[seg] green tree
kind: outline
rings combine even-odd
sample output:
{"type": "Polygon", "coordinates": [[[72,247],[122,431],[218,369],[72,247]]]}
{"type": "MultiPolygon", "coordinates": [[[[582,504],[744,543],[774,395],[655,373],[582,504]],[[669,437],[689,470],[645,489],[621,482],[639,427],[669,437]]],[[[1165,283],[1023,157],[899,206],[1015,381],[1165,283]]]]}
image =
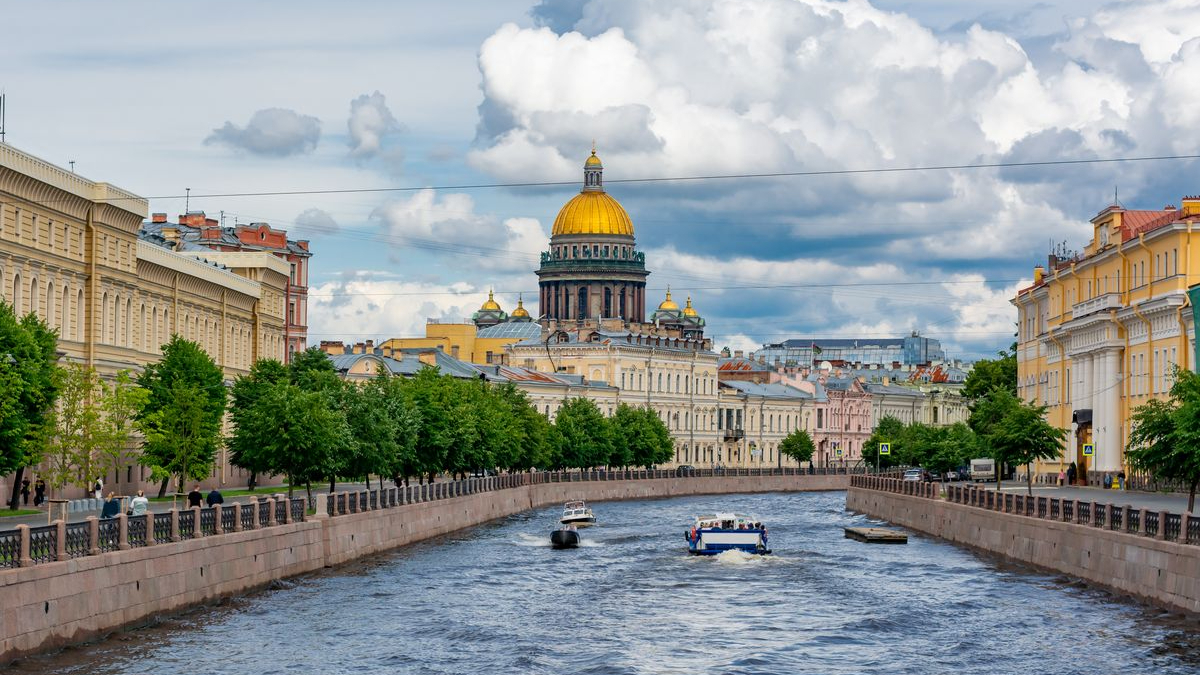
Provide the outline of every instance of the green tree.
{"type": "Polygon", "coordinates": [[[898,452],[902,448],[905,425],[898,418],[889,415],[881,418],[872,433],[863,446],[862,455],[864,463],[869,466],[877,466],[884,468],[895,466],[899,463],[898,452]],[[879,456],[878,452],[880,443],[889,443],[890,454],[879,456]]]}
{"type": "Polygon", "coordinates": [[[229,411],[231,433],[227,441],[231,463],[250,472],[249,485],[256,485],[258,474],[269,471],[269,464],[263,451],[264,439],[253,437],[244,425],[248,415],[253,414],[257,403],[268,389],[276,384],[289,381],[289,369],[283,363],[272,359],[260,359],[253,364],[248,374],[239,376],[235,381],[231,390],[232,400],[229,411]]]}
{"type": "MultiPolygon", "coordinates": [[[[1001,470],[1003,466],[1031,465],[1033,461],[1053,459],[1061,455],[1067,431],[1050,425],[1045,419],[1046,408],[1014,399],[1015,405],[1011,405],[1001,420],[993,425],[984,440],[997,464],[997,487],[999,491],[1001,470]]],[[[1032,496],[1032,465],[1027,474],[1028,493],[1032,496]]],[[[1011,397],[1006,390],[993,390],[992,397],[1000,394],[1011,397]]]]}
{"type": "Polygon", "coordinates": [[[350,432],[344,413],[331,405],[327,396],[321,392],[308,391],[288,382],[279,382],[265,389],[250,411],[243,417],[242,428],[251,437],[262,439],[264,445],[262,449],[265,465],[270,473],[287,475],[289,484],[289,497],[294,494],[294,486],[299,482],[304,482],[308,498],[312,498],[311,483],[334,474],[338,466],[337,452],[346,446],[350,432]]]}
{"type": "Polygon", "coordinates": [[[1193,372],[1175,367],[1168,400],[1152,400],[1134,409],[1132,417],[1133,425],[1125,458],[1132,468],[1148,472],[1161,479],[1180,481],[1189,486],[1188,512],[1194,511],[1197,487],[1200,482],[1200,376],[1193,372]]]}
{"type": "Polygon", "coordinates": [[[165,495],[169,477],[178,475],[180,490],[185,478],[202,478],[210,468],[218,445],[226,402],[226,394],[222,370],[198,344],[174,335],[162,348],[163,356],[158,362],[148,365],[138,379],[138,384],[149,392],[146,404],[138,415],[138,422],[146,436],[142,454],[142,464],[151,468],[156,480],[161,480],[159,496],[165,495]],[[176,438],[170,434],[177,432],[186,435],[176,438]]]}
{"type": "Polygon", "coordinates": [[[620,404],[609,422],[613,450],[610,455],[609,466],[625,467],[630,466],[641,466],[648,469],[658,464],[670,461],[674,455],[674,443],[669,431],[656,412],[648,408],[634,407],[624,404],[620,404]]]}
{"type": "Polygon", "coordinates": [[[402,478],[406,481],[411,476],[419,473],[416,463],[416,441],[419,433],[420,421],[419,413],[413,407],[405,389],[406,382],[403,378],[390,376],[382,372],[375,380],[376,385],[381,389],[382,403],[391,421],[395,436],[393,448],[394,454],[386,460],[386,473],[398,483],[402,478]]]}
{"type": "Polygon", "coordinates": [[[969,464],[970,459],[979,456],[979,439],[969,426],[961,422],[938,429],[938,437],[927,460],[926,468],[944,477],[946,473],[969,464]]]}
{"type": "Polygon", "coordinates": [[[110,384],[100,380],[96,402],[100,412],[100,432],[96,450],[96,463],[101,473],[116,472],[130,463],[136,418],[148,400],[149,393],[137,385],[128,370],[121,370],[110,384]]]}
{"type": "Polygon", "coordinates": [[[457,426],[453,419],[457,405],[449,376],[442,376],[433,367],[424,367],[406,385],[403,390],[407,396],[409,404],[419,417],[418,430],[414,445],[413,469],[416,475],[432,479],[438,473],[446,469],[450,452],[456,440],[457,426]]]}
{"type": "Polygon", "coordinates": [[[995,389],[1004,389],[1015,396],[1017,392],[1017,378],[1016,343],[1014,342],[1008,350],[1000,350],[996,359],[984,359],[975,363],[964,384],[962,393],[966,398],[974,400],[982,398],[986,396],[995,389]]]}
{"type": "Polygon", "coordinates": [[[576,398],[565,401],[556,415],[555,426],[561,435],[560,444],[561,461],[563,466],[570,468],[586,468],[605,465],[612,454],[612,437],[610,421],[604,416],[593,401],[583,398],[576,398]]]}
{"type": "Polygon", "coordinates": [[[349,431],[343,451],[338,454],[337,469],[340,475],[353,478],[365,477],[369,488],[371,474],[380,475],[382,488],[382,475],[389,473],[397,452],[398,435],[397,422],[386,402],[386,390],[376,379],[360,385],[346,383],[341,390],[340,401],[348,426],[349,431]]]}
{"type": "Polygon", "coordinates": [[[0,299],[0,476],[15,472],[9,507],[16,510],[20,497],[18,488],[24,476],[25,467],[37,464],[53,426],[51,416],[61,387],[62,371],[57,364],[57,333],[32,313],[18,320],[12,307],[0,299]]]}
{"type": "Polygon", "coordinates": [[[815,447],[813,440],[807,431],[803,429],[796,429],[783,439],[778,447],[780,453],[800,463],[811,462],[815,447]]]}
{"type": "Polygon", "coordinates": [[[99,378],[94,368],[80,364],[69,364],[64,370],[58,405],[52,417],[54,429],[48,440],[44,457],[42,476],[54,491],[70,484],[88,489],[99,473],[96,462],[101,433],[101,422],[99,409],[91,403],[99,390],[99,378]]]}

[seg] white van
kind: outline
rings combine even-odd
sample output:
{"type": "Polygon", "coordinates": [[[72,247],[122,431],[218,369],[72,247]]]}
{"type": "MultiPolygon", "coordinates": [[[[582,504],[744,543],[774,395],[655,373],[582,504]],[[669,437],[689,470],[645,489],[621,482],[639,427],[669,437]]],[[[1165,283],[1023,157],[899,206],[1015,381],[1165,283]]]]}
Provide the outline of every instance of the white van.
{"type": "Polygon", "coordinates": [[[980,459],[972,459],[970,462],[970,478],[973,482],[992,481],[996,479],[995,461],[990,458],[982,458],[980,459]]]}

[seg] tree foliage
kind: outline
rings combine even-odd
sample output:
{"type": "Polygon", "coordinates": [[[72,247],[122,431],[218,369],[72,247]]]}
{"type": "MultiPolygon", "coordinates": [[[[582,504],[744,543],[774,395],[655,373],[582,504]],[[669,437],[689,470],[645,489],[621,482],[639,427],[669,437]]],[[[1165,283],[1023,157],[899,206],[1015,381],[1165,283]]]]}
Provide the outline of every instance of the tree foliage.
{"type": "Polygon", "coordinates": [[[97,477],[114,473],[129,464],[135,427],[134,420],[145,404],[148,393],[134,382],[128,371],[121,371],[111,383],[101,380],[93,367],[71,363],[64,369],[59,403],[52,416],[52,429],[47,438],[42,474],[52,488],[61,488],[69,484],[88,489],[97,477]]]}
{"type": "Polygon", "coordinates": [[[0,299],[0,476],[16,472],[9,508],[16,509],[20,492],[14,487],[20,484],[25,467],[38,464],[52,425],[51,415],[61,387],[62,371],[57,364],[57,333],[33,313],[19,319],[10,305],[0,299]]]}
{"type": "Polygon", "coordinates": [[[558,411],[554,425],[560,435],[558,459],[560,467],[585,468],[607,465],[613,451],[612,432],[609,421],[591,400],[583,398],[575,398],[565,401],[558,411]]]}
{"type": "Polygon", "coordinates": [[[1132,416],[1133,424],[1125,459],[1133,468],[1148,472],[1158,478],[1179,481],[1189,486],[1188,512],[1194,511],[1197,487],[1200,482],[1200,376],[1193,372],[1176,367],[1173,372],[1173,382],[1167,400],[1152,400],[1134,409],[1132,416]]]}
{"type": "Polygon", "coordinates": [[[969,399],[979,399],[988,395],[992,390],[999,389],[1006,390],[1015,396],[1017,392],[1017,377],[1016,342],[1009,349],[999,351],[996,359],[984,359],[975,363],[964,384],[962,394],[969,399]]]}
{"type": "MultiPolygon", "coordinates": [[[[1005,411],[998,421],[991,424],[983,438],[985,446],[997,464],[997,483],[1003,466],[1031,465],[1035,460],[1049,460],[1061,456],[1067,431],[1050,425],[1045,419],[1046,407],[1020,401],[1005,390],[995,389],[988,397],[997,400],[997,407],[1005,411]]],[[[1027,485],[1032,496],[1032,466],[1027,473],[1027,485]]]]}
{"type": "Polygon", "coordinates": [[[656,412],[651,409],[620,404],[609,422],[611,426],[611,444],[612,448],[607,465],[614,467],[640,466],[647,468],[669,461],[674,456],[674,443],[669,431],[656,412]]]}
{"type": "Polygon", "coordinates": [[[815,448],[815,444],[807,431],[803,429],[796,429],[783,439],[779,446],[779,452],[784,455],[798,462],[807,462],[811,461],[815,448]]]}

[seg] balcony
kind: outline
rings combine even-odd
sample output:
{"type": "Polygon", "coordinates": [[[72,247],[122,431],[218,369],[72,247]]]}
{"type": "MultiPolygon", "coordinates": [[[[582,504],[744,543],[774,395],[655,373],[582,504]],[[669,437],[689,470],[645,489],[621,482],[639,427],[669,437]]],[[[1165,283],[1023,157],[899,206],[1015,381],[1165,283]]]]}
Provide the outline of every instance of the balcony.
{"type": "Polygon", "coordinates": [[[1072,318],[1076,318],[1098,312],[1121,308],[1121,293],[1106,293],[1073,305],[1072,310],[1072,318]]]}
{"type": "Polygon", "coordinates": [[[742,439],[744,436],[744,429],[724,429],[724,441],[734,441],[742,439]]]}

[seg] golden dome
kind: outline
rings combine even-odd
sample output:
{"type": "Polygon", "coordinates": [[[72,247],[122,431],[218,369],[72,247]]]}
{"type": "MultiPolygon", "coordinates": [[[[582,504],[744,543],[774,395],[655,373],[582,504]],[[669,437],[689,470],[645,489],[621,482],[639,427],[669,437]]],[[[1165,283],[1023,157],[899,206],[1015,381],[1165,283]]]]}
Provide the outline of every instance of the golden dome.
{"type": "Polygon", "coordinates": [[[698,316],[698,314],[692,305],[690,294],[687,299],[686,305],[683,311],[683,316],[694,317],[698,316]]]}
{"type": "Polygon", "coordinates": [[[523,299],[519,297],[518,305],[510,315],[511,318],[526,318],[530,316],[527,310],[523,306],[523,299]]]}
{"type": "Polygon", "coordinates": [[[494,300],[493,291],[489,290],[488,300],[481,306],[480,311],[485,311],[489,310],[494,311],[502,311],[500,305],[494,300]]]}
{"type": "Polygon", "coordinates": [[[556,218],[552,230],[552,236],[563,235],[598,234],[633,236],[634,232],[632,222],[624,208],[613,198],[605,192],[583,192],[573,198],[561,209],[556,218]]]}
{"type": "Polygon", "coordinates": [[[664,301],[658,306],[658,310],[662,311],[669,310],[675,311],[679,310],[679,306],[672,300],[670,291],[668,287],[664,301]]]}
{"type": "Polygon", "coordinates": [[[590,156],[585,162],[585,167],[602,167],[602,163],[596,154],[595,148],[593,148],[590,156]]]}

